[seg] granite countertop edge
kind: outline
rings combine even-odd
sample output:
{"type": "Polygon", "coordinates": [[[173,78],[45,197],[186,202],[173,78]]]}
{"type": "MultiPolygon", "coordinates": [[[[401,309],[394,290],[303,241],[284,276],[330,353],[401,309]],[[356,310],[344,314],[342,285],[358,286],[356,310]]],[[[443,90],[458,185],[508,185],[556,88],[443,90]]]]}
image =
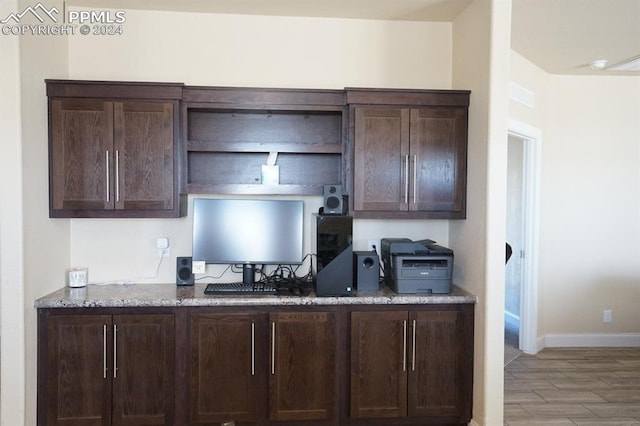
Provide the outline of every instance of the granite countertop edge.
{"type": "Polygon", "coordinates": [[[64,287],[34,301],[34,307],[39,309],[50,308],[127,308],[152,307],[263,306],[320,306],[343,305],[392,305],[415,304],[468,304],[477,302],[477,297],[456,286],[452,286],[451,292],[447,294],[398,294],[386,287],[374,292],[361,292],[349,297],[319,297],[313,292],[307,296],[263,296],[259,295],[239,296],[214,296],[204,295],[204,284],[197,284],[193,286],[177,286],[173,284],[127,284],[91,285],[80,288],[64,287]]]}

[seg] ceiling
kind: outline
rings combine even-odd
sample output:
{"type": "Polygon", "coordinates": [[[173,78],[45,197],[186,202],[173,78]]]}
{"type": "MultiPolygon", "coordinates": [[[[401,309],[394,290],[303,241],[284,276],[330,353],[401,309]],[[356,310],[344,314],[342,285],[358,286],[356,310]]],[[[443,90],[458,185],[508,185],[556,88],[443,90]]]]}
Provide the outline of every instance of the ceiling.
{"type": "MultiPolygon", "coordinates": [[[[600,75],[640,75],[640,63],[635,71],[615,71],[607,68],[621,62],[640,56],[640,0],[512,0],[512,34],[511,45],[514,50],[547,72],[554,74],[600,75]],[[608,60],[603,70],[593,70],[589,65],[592,61],[600,59],[608,60]]],[[[473,0],[180,0],[155,0],[151,3],[147,0],[66,0],[67,4],[73,6],[118,9],[146,9],[196,12],[268,15],[422,21],[451,21],[470,4],[473,0]]]]}

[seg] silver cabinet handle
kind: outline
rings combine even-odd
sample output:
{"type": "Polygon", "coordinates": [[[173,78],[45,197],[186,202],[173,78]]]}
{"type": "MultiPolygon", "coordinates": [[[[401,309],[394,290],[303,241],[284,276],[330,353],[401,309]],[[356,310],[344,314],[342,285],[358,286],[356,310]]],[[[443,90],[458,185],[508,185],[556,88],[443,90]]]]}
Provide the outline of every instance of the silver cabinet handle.
{"type": "Polygon", "coordinates": [[[403,337],[404,335],[403,342],[403,371],[406,371],[407,350],[407,322],[405,319],[403,322],[403,337]]]}
{"type": "Polygon", "coordinates": [[[107,326],[105,323],[103,326],[103,379],[107,378],[108,369],[107,364],[107,326]]]}
{"type": "Polygon", "coordinates": [[[412,371],[416,371],[416,365],[415,367],[416,361],[416,321],[414,318],[412,325],[412,371]]]}
{"type": "Polygon", "coordinates": [[[413,203],[416,204],[417,202],[417,155],[413,155],[413,184],[413,203]]]}
{"type": "Polygon", "coordinates": [[[255,374],[255,322],[252,322],[251,325],[251,375],[254,376],[255,374]]]}
{"type": "Polygon", "coordinates": [[[274,375],[275,373],[275,348],[276,328],[276,323],[272,321],[272,331],[271,352],[271,374],[274,375]]]}
{"type": "Polygon", "coordinates": [[[115,180],[116,198],[116,202],[120,202],[119,180],[119,150],[115,150],[115,180]]]}
{"type": "Polygon", "coordinates": [[[113,334],[114,332],[113,341],[113,379],[117,378],[117,369],[118,371],[117,364],[117,335],[118,329],[116,324],[114,324],[113,327],[113,334]]]}
{"type": "Polygon", "coordinates": [[[109,157],[109,152],[107,149],[105,152],[106,176],[106,200],[108,204],[110,201],[110,173],[109,168],[110,170],[109,157]]]}
{"type": "Polygon", "coordinates": [[[409,184],[409,155],[405,155],[405,184],[404,199],[405,204],[409,203],[408,202],[409,184]]]}

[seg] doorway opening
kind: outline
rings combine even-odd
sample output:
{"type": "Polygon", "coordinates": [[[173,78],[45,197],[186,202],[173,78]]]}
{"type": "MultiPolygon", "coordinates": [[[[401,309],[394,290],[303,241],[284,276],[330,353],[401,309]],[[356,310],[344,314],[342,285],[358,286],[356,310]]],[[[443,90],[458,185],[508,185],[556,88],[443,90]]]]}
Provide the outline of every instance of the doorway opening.
{"type": "Polygon", "coordinates": [[[505,264],[505,349],[510,342],[518,350],[531,354],[538,353],[537,328],[537,310],[539,202],[539,178],[541,142],[541,133],[538,129],[510,119],[508,130],[508,163],[507,213],[506,236],[512,250],[512,256],[505,264]]]}

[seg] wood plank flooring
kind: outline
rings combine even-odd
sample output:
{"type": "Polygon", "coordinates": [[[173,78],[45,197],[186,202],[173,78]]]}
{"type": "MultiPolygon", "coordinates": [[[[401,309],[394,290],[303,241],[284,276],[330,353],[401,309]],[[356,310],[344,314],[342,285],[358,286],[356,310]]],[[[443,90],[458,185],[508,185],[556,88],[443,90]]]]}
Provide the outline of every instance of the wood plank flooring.
{"type": "Polygon", "coordinates": [[[640,426],[640,348],[547,348],[535,355],[524,354],[508,364],[505,368],[504,424],[510,426],[536,426],[540,425],[559,426],[589,425],[594,426],[640,426]]]}

